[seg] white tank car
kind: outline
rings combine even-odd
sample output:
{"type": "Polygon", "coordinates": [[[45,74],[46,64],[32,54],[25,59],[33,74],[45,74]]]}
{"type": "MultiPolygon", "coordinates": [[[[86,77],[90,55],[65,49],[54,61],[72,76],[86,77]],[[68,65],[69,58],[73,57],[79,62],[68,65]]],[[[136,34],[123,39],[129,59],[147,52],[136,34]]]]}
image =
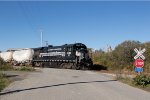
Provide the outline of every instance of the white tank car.
{"type": "Polygon", "coordinates": [[[12,58],[13,52],[11,51],[7,51],[9,52],[2,52],[0,53],[0,57],[6,62],[8,62],[12,60],[12,58]]]}
{"type": "Polygon", "coordinates": [[[14,50],[13,56],[13,60],[19,63],[24,63],[32,60],[33,59],[34,51],[35,50],[29,48],[27,49],[23,49],[15,51],[14,50]]]}

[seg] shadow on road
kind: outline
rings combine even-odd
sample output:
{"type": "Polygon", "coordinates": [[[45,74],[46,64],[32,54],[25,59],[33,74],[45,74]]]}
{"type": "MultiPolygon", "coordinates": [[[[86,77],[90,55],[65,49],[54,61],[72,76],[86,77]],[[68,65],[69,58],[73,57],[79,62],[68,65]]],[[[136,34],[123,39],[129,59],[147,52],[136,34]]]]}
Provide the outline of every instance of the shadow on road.
{"type": "Polygon", "coordinates": [[[81,82],[75,82],[69,83],[59,84],[47,86],[36,87],[32,88],[22,89],[15,90],[6,92],[1,92],[0,95],[4,95],[12,93],[20,92],[25,91],[34,90],[44,88],[55,87],[67,85],[81,84],[92,83],[106,82],[116,81],[118,80],[116,80],[109,80],[105,81],[95,81],[81,82]]]}
{"type": "Polygon", "coordinates": [[[91,70],[107,70],[107,67],[102,65],[96,64],[94,64],[91,70]]]}
{"type": "Polygon", "coordinates": [[[20,75],[18,75],[6,75],[7,78],[16,77],[20,75]]]}

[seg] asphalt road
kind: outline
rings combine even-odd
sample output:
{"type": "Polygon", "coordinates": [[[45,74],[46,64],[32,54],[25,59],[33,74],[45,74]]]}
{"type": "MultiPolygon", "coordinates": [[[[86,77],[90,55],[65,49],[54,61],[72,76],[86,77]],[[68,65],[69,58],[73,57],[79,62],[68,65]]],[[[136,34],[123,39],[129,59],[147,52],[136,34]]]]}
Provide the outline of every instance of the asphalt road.
{"type": "Polygon", "coordinates": [[[43,68],[41,72],[37,72],[31,73],[23,80],[16,81],[14,82],[0,93],[0,100],[150,100],[150,93],[127,85],[122,83],[115,80],[112,76],[100,73],[88,71],[73,70],[65,69],[57,69],[43,68]]]}

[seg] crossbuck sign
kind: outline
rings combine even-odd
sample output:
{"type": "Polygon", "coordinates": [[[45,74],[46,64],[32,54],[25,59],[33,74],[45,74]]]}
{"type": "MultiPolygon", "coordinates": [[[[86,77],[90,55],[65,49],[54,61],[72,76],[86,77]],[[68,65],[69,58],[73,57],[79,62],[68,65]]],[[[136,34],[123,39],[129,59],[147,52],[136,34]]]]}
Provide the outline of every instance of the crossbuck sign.
{"type": "Polygon", "coordinates": [[[136,47],[134,50],[137,54],[134,58],[134,59],[143,58],[141,59],[145,60],[145,56],[142,54],[147,50],[145,48],[141,50],[138,50],[136,47]]]}

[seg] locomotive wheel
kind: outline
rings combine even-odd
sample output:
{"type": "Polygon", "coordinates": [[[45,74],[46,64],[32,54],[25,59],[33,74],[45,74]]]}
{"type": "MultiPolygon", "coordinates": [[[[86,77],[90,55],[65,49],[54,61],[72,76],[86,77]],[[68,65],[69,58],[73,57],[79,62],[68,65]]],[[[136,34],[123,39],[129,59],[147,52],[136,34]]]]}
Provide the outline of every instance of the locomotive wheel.
{"type": "Polygon", "coordinates": [[[60,66],[60,68],[66,68],[66,64],[64,63],[63,62],[60,66]]]}
{"type": "Polygon", "coordinates": [[[52,62],[52,67],[54,68],[58,68],[59,66],[58,67],[57,62],[52,62]]]}
{"type": "Polygon", "coordinates": [[[72,68],[71,67],[71,66],[68,62],[66,65],[67,70],[68,69],[72,68]]]}
{"type": "Polygon", "coordinates": [[[75,67],[76,70],[80,70],[80,65],[76,65],[76,69],[75,67]]]}
{"type": "Polygon", "coordinates": [[[84,66],[82,66],[82,69],[85,70],[89,70],[89,68],[84,66]]]}
{"type": "Polygon", "coordinates": [[[75,63],[72,63],[71,69],[76,69],[76,67],[75,63]]]}
{"type": "Polygon", "coordinates": [[[42,63],[41,62],[40,67],[44,68],[46,66],[44,65],[46,64],[42,63]]]}
{"type": "Polygon", "coordinates": [[[71,69],[77,69],[75,68],[76,66],[72,63],[62,63],[60,66],[60,68],[71,69]]]}
{"type": "Polygon", "coordinates": [[[72,69],[74,64],[72,63],[68,63],[67,66],[68,69],[72,69]]]}

